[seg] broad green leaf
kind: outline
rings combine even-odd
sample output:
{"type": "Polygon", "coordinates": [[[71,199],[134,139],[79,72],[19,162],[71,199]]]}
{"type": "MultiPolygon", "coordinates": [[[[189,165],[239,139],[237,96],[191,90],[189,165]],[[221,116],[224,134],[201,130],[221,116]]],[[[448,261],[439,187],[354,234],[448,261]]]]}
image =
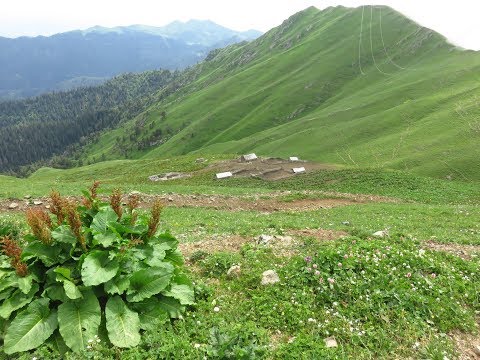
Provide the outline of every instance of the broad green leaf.
{"type": "Polygon", "coordinates": [[[104,284],[104,288],[106,293],[111,294],[117,294],[121,295],[122,294],[128,289],[130,282],[129,277],[125,275],[120,275],[110,280],[104,284]]]}
{"type": "Polygon", "coordinates": [[[17,282],[18,286],[20,289],[24,294],[28,294],[30,291],[32,287],[33,281],[33,276],[30,274],[24,277],[18,277],[17,282]]]}
{"type": "Polygon", "coordinates": [[[9,269],[11,268],[11,264],[9,258],[2,254],[0,254],[0,268],[3,269],[9,269]]]}
{"type": "Polygon", "coordinates": [[[121,234],[133,234],[140,235],[144,233],[148,230],[148,226],[146,225],[135,225],[135,226],[120,224],[122,223],[114,222],[116,223],[111,223],[110,226],[112,228],[116,231],[121,234]]]}
{"type": "Polygon", "coordinates": [[[59,244],[55,244],[54,246],[46,245],[38,241],[32,241],[25,247],[22,253],[22,259],[27,260],[25,259],[38,258],[43,262],[45,266],[50,267],[56,264],[65,262],[67,259],[68,251],[65,252],[59,244]]]}
{"type": "Polygon", "coordinates": [[[127,300],[130,302],[136,302],[141,301],[159,293],[169,285],[173,272],[173,267],[164,267],[160,268],[153,268],[140,270],[132,274],[130,278],[130,289],[127,295],[127,300]]]}
{"type": "Polygon", "coordinates": [[[158,304],[159,308],[163,310],[169,314],[171,318],[180,318],[181,314],[185,311],[185,307],[181,305],[179,301],[173,298],[164,296],[160,296],[158,304]]]}
{"type": "Polygon", "coordinates": [[[194,296],[194,291],[192,287],[191,286],[172,283],[169,291],[162,292],[163,295],[177,299],[182,305],[190,305],[194,304],[195,301],[194,296]]]}
{"type": "Polygon", "coordinates": [[[166,255],[166,251],[171,249],[169,245],[170,244],[164,243],[162,244],[154,244],[149,246],[146,250],[146,258],[145,262],[149,265],[153,267],[160,266],[164,259],[166,255]]]}
{"type": "Polygon", "coordinates": [[[52,232],[52,238],[58,242],[60,242],[74,245],[77,243],[77,239],[73,233],[68,225],[62,225],[58,227],[53,231],[52,232]]]}
{"type": "Polygon", "coordinates": [[[115,212],[112,208],[108,206],[100,209],[93,219],[90,229],[91,229],[93,234],[102,234],[106,233],[110,222],[116,222],[118,218],[117,214],[115,212]]]}
{"type": "Polygon", "coordinates": [[[17,288],[18,286],[18,281],[17,283],[18,277],[12,270],[9,274],[2,279],[0,281],[0,291],[2,291],[6,289],[14,287],[17,288]]]}
{"type": "Polygon", "coordinates": [[[63,286],[59,284],[54,284],[52,285],[47,287],[42,295],[43,296],[45,296],[45,294],[52,300],[58,301],[65,302],[69,300],[65,293],[65,290],[63,286]]]}
{"type": "Polygon", "coordinates": [[[62,357],[70,350],[66,344],[65,343],[57,328],[48,340],[49,342],[52,346],[62,357]]]}
{"type": "Polygon", "coordinates": [[[141,329],[146,330],[151,330],[155,329],[159,325],[163,324],[170,319],[170,314],[159,305],[159,300],[154,296],[140,302],[131,304],[132,308],[139,313],[140,323],[141,329]]]}
{"type": "Polygon", "coordinates": [[[15,289],[11,287],[11,288],[6,289],[2,291],[0,291],[0,301],[2,301],[10,297],[13,292],[15,289]]]}
{"type": "Polygon", "coordinates": [[[93,286],[101,284],[106,282],[113,278],[117,273],[119,268],[119,264],[116,259],[110,260],[109,257],[109,253],[106,251],[94,251],[89,254],[85,259],[82,265],[81,273],[83,282],[85,286],[93,286]]]}
{"type": "Polygon", "coordinates": [[[71,278],[71,274],[70,269],[66,268],[58,267],[53,271],[56,273],[56,281],[63,283],[63,287],[66,295],[69,299],[77,299],[82,297],[81,293],[71,278]]]}
{"type": "Polygon", "coordinates": [[[67,280],[72,281],[71,274],[71,270],[67,268],[62,267],[58,267],[53,270],[57,275],[56,276],[56,280],[59,281],[67,280]]]}
{"type": "Polygon", "coordinates": [[[58,314],[59,330],[67,346],[75,352],[80,352],[85,350],[89,339],[93,339],[97,333],[101,320],[101,311],[99,303],[92,291],[83,292],[83,298],[78,300],[71,300],[58,306],[58,314]]]}
{"type": "Polygon", "coordinates": [[[13,311],[20,309],[31,302],[34,296],[39,289],[39,286],[35,283],[31,288],[29,293],[25,294],[21,290],[17,290],[8,298],[0,304],[0,317],[5,318],[3,319],[8,319],[13,311]]]}
{"type": "Polygon", "coordinates": [[[41,298],[31,303],[26,310],[17,315],[8,328],[5,336],[4,347],[5,353],[10,354],[31,350],[39,346],[52,335],[58,325],[57,318],[57,314],[55,310],[51,311],[49,307],[49,299],[41,298]]]}
{"type": "Polygon", "coordinates": [[[140,341],[140,322],[138,314],[127,307],[120,296],[114,296],[108,300],[105,310],[106,320],[106,325],[110,342],[117,347],[123,347],[123,348],[136,346],[140,341]]]}
{"type": "Polygon", "coordinates": [[[174,265],[179,266],[183,265],[184,261],[183,256],[179,250],[171,250],[166,252],[165,260],[170,262],[174,265]]]}
{"type": "Polygon", "coordinates": [[[115,243],[119,242],[121,239],[118,235],[112,232],[105,232],[107,233],[102,233],[94,234],[93,239],[94,244],[98,245],[102,245],[104,247],[108,247],[115,243]]]}
{"type": "Polygon", "coordinates": [[[66,296],[70,299],[78,299],[82,297],[82,295],[77,286],[72,282],[68,280],[66,280],[63,282],[63,286],[66,296]]]}

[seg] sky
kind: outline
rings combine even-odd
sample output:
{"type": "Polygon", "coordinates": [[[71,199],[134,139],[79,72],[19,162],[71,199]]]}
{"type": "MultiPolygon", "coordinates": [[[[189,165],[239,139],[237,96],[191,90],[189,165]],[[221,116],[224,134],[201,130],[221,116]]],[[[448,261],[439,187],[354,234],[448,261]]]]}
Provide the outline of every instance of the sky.
{"type": "Polygon", "coordinates": [[[116,26],[138,24],[161,26],[176,20],[186,21],[190,19],[208,19],[235,30],[256,29],[266,31],[279,24],[291,15],[312,5],[320,9],[334,5],[341,5],[354,7],[362,5],[389,5],[422,25],[440,32],[455,44],[469,49],[480,50],[480,21],[477,20],[480,15],[480,0],[379,0],[375,1],[363,0],[213,0],[68,0],[2,0],[0,16],[0,36],[9,37],[47,35],[77,29],[84,29],[96,25],[111,27],[116,26]]]}

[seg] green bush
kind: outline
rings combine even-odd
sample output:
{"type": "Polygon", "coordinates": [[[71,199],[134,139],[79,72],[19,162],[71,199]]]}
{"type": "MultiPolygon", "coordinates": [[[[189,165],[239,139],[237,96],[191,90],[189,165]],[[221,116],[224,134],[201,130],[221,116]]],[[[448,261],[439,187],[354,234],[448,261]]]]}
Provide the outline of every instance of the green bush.
{"type": "Polygon", "coordinates": [[[53,216],[40,209],[27,210],[27,222],[32,230],[25,238],[26,246],[22,249],[18,243],[10,237],[2,237],[2,253],[0,257],[0,315],[4,320],[2,335],[4,342],[3,350],[7,355],[36,348],[47,341],[55,344],[59,351],[70,350],[77,353],[91,349],[103,333],[107,334],[106,340],[114,346],[126,348],[136,346],[140,341],[141,332],[155,326],[159,319],[179,318],[186,305],[194,304],[194,293],[192,284],[182,271],[183,258],[177,247],[178,241],[168,233],[161,233],[158,228],[162,206],[158,201],[153,205],[150,216],[137,213],[138,197],[130,196],[126,206],[122,206],[122,196],[119,191],[112,192],[109,203],[103,202],[97,197],[98,182],[88,192],[84,192],[83,204],[79,205],[52,192],[50,210],[53,216]]]}

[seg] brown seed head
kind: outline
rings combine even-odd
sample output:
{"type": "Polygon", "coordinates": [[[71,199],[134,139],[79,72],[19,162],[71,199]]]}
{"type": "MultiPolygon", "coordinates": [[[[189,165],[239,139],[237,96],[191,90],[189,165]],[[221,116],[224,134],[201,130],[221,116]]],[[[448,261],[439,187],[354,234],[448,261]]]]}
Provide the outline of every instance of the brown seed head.
{"type": "Polygon", "coordinates": [[[155,200],[151,210],[151,216],[149,220],[148,229],[148,237],[152,236],[156,233],[158,226],[160,218],[161,213],[163,209],[163,206],[160,200],[155,200]]]}
{"type": "Polygon", "coordinates": [[[26,218],[27,222],[31,229],[33,233],[42,243],[47,244],[51,244],[52,241],[51,232],[50,230],[52,225],[51,220],[49,216],[46,212],[41,209],[37,208],[33,208],[26,211],[26,218]]]}
{"type": "Polygon", "coordinates": [[[120,190],[118,189],[114,189],[110,197],[110,204],[112,208],[115,212],[119,218],[121,218],[123,210],[121,204],[122,194],[120,190]]]}

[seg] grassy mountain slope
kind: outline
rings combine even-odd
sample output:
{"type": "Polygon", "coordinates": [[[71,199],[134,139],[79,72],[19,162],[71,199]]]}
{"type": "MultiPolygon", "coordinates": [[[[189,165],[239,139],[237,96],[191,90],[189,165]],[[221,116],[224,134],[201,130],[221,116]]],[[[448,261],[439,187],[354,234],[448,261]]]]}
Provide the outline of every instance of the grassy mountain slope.
{"type": "MultiPolygon", "coordinates": [[[[366,6],[354,9],[338,7],[321,10],[309,8],[293,16],[252,43],[233,46],[211,54],[205,62],[192,69],[198,79],[142,114],[145,122],[152,124],[142,136],[158,130],[166,134],[159,146],[136,152],[133,156],[150,158],[198,152],[227,153],[253,151],[266,155],[295,155],[314,160],[356,166],[370,166],[406,169],[420,174],[467,179],[480,179],[478,139],[480,135],[480,85],[480,53],[455,48],[434,31],[421,27],[390,8],[366,6]],[[159,119],[162,111],[168,113],[165,118],[159,119]]],[[[119,156],[116,139],[132,132],[138,119],[106,135],[86,153],[90,156],[101,151],[112,158],[119,156]]]]}

